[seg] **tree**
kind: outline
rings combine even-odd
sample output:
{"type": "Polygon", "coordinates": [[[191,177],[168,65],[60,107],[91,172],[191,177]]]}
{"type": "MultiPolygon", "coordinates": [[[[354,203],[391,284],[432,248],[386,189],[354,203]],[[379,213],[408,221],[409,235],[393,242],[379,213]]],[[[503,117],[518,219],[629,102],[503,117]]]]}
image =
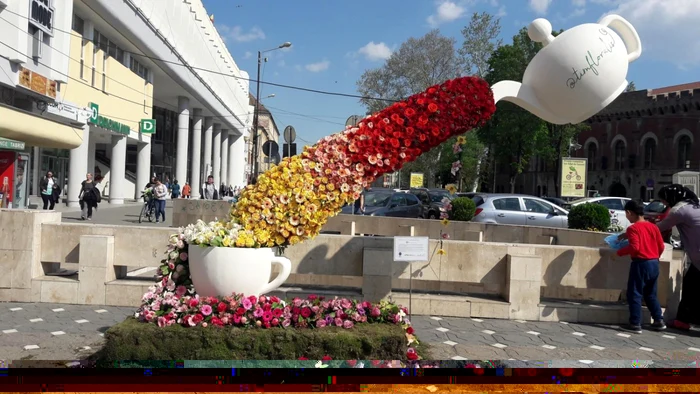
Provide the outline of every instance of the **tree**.
{"type": "MultiPolygon", "coordinates": [[[[458,52],[462,60],[463,72],[484,78],[489,67],[488,62],[494,51],[503,44],[499,37],[501,30],[500,19],[485,12],[473,14],[469,24],[461,30],[464,40],[462,46],[458,52]]],[[[482,145],[480,150],[466,149],[462,157],[471,156],[464,159],[470,163],[463,162],[461,180],[471,179],[471,183],[466,183],[472,191],[476,191],[479,183],[479,175],[481,171],[483,159],[487,157],[490,149],[477,141],[471,141],[482,145]]]]}
{"type": "Polygon", "coordinates": [[[625,88],[625,92],[632,92],[637,90],[634,81],[630,81],[626,89],[625,88]]]}
{"type": "Polygon", "coordinates": [[[546,130],[538,135],[537,148],[537,155],[549,163],[553,164],[554,172],[555,196],[558,197],[560,191],[559,184],[560,162],[562,157],[568,157],[570,154],[570,145],[577,137],[582,132],[589,129],[589,125],[585,123],[575,124],[557,125],[546,122],[546,130]]]}
{"type": "MultiPolygon", "coordinates": [[[[361,99],[361,103],[367,107],[368,111],[374,113],[390,105],[393,100],[401,100],[435,85],[458,76],[460,68],[455,49],[455,39],[442,36],[436,28],[420,38],[410,38],[400,46],[398,50],[392,54],[382,67],[365,71],[357,82],[358,90],[362,96],[382,99],[361,99]]],[[[435,184],[438,164],[442,148],[439,146],[423,154],[414,162],[404,166],[405,173],[418,172],[424,173],[429,186],[435,184]]]]}
{"type": "MultiPolygon", "coordinates": [[[[491,171],[494,172],[496,160],[508,164],[510,191],[514,193],[517,176],[522,172],[532,156],[537,153],[537,141],[541,139],[540,133],[546,133],[546,122],[513,104],[506,102],[499,102],[497,111],[486,126],[479,130],[479,138],[494,149],[489,153],[492,157],[491,171]]],[[[500,81],[508,80],[521,81],[527,66],[541,48],[541,44],[530,40],[527,34],[527,29],[523,28],[518,34],[514,36],[512,44],[502,46],[496,49],[488,61],[489,66],[485,80],[492,85],[500,81]]]]}

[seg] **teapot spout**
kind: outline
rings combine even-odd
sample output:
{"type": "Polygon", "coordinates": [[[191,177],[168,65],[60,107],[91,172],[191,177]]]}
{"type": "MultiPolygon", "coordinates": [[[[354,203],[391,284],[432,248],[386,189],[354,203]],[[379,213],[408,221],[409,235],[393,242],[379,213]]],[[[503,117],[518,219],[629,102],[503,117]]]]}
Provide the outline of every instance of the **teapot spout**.
{"type": "Polygon", "coordinates": [[[513,81],[500,81],[491,87],[493,94],[495,103],[502,100],[510,102],[517,105],[538,117],[550,123],[557,124],[566,124],[571,122],[560,119],[554,115],[543,109],[541,104],[530,88],[519,82],[513,81]]]}

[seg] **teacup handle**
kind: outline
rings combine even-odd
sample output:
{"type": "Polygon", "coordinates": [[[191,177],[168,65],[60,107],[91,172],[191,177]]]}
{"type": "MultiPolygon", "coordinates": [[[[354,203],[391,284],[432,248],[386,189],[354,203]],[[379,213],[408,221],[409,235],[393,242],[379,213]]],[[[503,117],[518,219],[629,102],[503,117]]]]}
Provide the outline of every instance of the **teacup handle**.
{"type": "Polygon", "coordinates": [[[288,278],[291,272],[291,261],[285,257],[279,256],[274,256],[271,262],[273,266],[275,263],[280,265],[282,269],[281,271],[274,280],[266,285],[260,290],[260,294],[264,295],[269,292],[276,289],[282,285],[288,278]]]}
{"type": "Polygon", "coordinates": [[[626,47],[628,55],[628,62],[632,62],[640,57],[642,50],[641,40],[636,30],[630,22],[618,15],[612,14],[604,17],[597,23],[613,29],[617,31],[622,39],[626,47]]]}

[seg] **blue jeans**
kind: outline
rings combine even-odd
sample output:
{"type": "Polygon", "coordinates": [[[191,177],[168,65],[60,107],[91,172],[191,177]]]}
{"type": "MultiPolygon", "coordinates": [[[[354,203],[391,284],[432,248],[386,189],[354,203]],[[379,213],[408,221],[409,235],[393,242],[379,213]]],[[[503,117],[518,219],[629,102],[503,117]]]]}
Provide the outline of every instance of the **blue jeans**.
{"type": "Polygon", "coordinates": [[[629,321],[631,325],[639,326],[641,322],[642,306],[641,301],[644,299],[654,321],[662,321],[663,317],[657,297],[657,282],[659,275],[659,259],[645,260],[633,259],[630,268],[627,289],[627,299],[630,314],[629,321]]]}
{"type": "Polygon", "coordinates": [[[155,202],[155,207],[156,211],[155,213],[156,221],[158,221],[160,216],[158,215],[162,215],[162,220],[164,223],[165,219],[165,206],[166,201],[164,200],[160,200],[156,199],[155,202]]]}

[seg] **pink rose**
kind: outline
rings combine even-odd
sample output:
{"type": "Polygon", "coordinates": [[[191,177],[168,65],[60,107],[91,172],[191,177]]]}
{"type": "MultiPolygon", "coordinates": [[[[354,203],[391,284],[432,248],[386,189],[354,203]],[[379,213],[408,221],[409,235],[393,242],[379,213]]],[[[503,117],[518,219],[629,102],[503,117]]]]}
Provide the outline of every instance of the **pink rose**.
{"type": "Polygon", "coordinates": [[[381,312],[379,308],[377,307],[373,307],[371,311],[371,316],[373,317],[377,317],[381,315],[381,312]]]}
{"type": "Polygon", "coordinates": [[[209,305],[204,304],[200,309],[201,313],[205,316],[207,316],[211,315],[212,311],[212,307],[209,305]]]}
{"type": "Polygon", "coordinates": [[[272,326],[276,326],[280,323],[278,318],[273,318],[271,321],[272,326]]]}
{"type": "Polygon", "coordinates": [[[181,252],[179,256],[181,261],[187,261],[188,257],[188,253],[184,252],[181,252]]]}
{"type": "Polygon", "coordinates": [[[326,321],[323,319],[316,321],[316,327],[321,328],[326,327],[326,321]]]}
{"type": "Polygon", "coordinates": [[[242,305],[245,310],[249,310],[252,308],[252,304],[251,300],[246,298],[247,299],[243,299],[242,304],[242,305]]]}
{"type": "Polygon", "coordinates": [[[158,323],[157,323],[159,327],[164,327],[168,321],[162,316],[158,318],[158,323]]]}
{"type": "Polygon", "coordinates": [[[256,308],[253,314],[256,318],[258,318],[262,317],[264,312],[263,309],[259,308],[256,308]]]}
{"type": "Polygon", "coordinates": [[[174,263],[170,262],[168,264],[169,271],[170,269],[171,271],[174,270],[175,266],[174,263]]]}
{"type": "Polygon", "coordinates": [[[247,324],[248,319],[244,316],[242,316],[240,320],[241,324],[247,324]]]}
{"type": "Polygon", "coordinates": [[[341,307],[344,309],[348,309],[352,306],[352,302],[350,300],[346,299],[342,299],[340,302],[341,307]]]}
{"type": "Polygon", "coordinates": [[[259,301],[262,303],[265,303],[267,299],[266,296],[262,295],[259,297],[259,301]]]}
{"type": "Polygon", "coordinates": [[[191,299],[190,299],[188,303],[189,307],[193,308],[197,306],[199,304],[199,300],[195,298],[191,299]]]}
{"type": "Polygon", "coordinates": [[[203,322],[202,325],[202,327],[206,328],[208,325],[208,323],[207,322],[203,322]]]}
{"type": "Polygon", "coordinates": [[[343,322],[343,326],[345,329],[349,329],[353,328],[354,324],[352,321],[348,320],[347,320],[343,322]]]}
{"type": "Polygon", "coordinates": [[[343,320],[340,318],[335,318],[334,322],[336,326],[341,327],[343,324],[343,320]]]}
{"type": "MultiPolygon", "coordinates": [[[[234,314],[233,319],[234,324],[240,324],[241,322],[241,316],[237,315],[235,315],[234,314]]],[[[227,323],[223,320],[227,319],[225,318],[221,320],[226,324],[227,323]]]]}
{"type": "Polygon", "coordinates": [[[181,285],[177,287],[175,293],[178,297],[180,297],[184,296],[187,290],[188,289],[184,286],[181,285]]]}
{"type": "Polygon", "coordinates": [[[287,319],[285,319],[282,324],[284,328],[285,327],[289,327],[291,324],[291,320],[287,319]]]}

